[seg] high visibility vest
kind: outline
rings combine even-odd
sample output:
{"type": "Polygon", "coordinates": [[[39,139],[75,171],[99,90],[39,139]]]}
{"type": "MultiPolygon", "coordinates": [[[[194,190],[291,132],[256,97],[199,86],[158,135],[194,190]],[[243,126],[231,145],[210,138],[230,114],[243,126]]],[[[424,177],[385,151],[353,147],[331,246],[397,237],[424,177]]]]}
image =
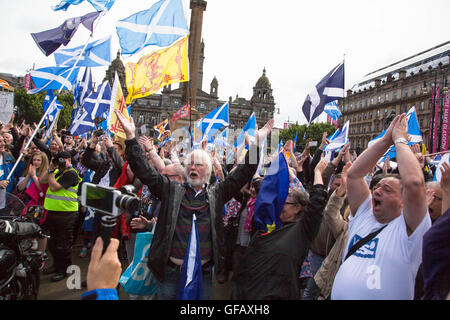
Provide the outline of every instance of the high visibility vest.
{"type": "MultiPolygon", "coordinates": [[[[67,168],[69,169],[64,170],[63,174],[71,170],[76,172],[78,179],[78,184],[68,189],[62,188],[56,191],[52,191],[48,187],[44,203],[44,208],[47,210],[54,211],[71,212],[78,211],[78,198],[77,193],[79,184],[82,180],[79,176],[76,170],[72,168],[67,168]]],[[[58,182],[62,175],[55,179],[58,182]]],[[[57,168],[55,171],[55,176],[59,171],[57,168]]]]}

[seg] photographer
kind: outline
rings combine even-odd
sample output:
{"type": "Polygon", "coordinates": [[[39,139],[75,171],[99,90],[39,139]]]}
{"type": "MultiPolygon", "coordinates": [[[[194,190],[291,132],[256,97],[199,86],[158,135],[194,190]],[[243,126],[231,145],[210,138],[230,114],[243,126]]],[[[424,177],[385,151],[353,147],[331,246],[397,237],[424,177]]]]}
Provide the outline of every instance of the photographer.
{"type": "Polygon", "coordinates": [[[66,268],[71,265],[71,257],[72,253],[71,248],[73,240],[73,230],[77,221],[78,207],[78,200],[77,193],[79,184],[82,180],[79,176],[77,171],[72,167],[70,154],[66,151],[62,151],[55,156],[51,162],[49,168],[49,187],[47,191],[44,203],[44,207],[48,212],[45,224],[50,233],[50,239],[48,245],[50,251],[53,257],[53,266],[45,270],[43,274],[50,274],[57,273],[52,277],[52,281],[59,281],[66,277],[66,268]]]}

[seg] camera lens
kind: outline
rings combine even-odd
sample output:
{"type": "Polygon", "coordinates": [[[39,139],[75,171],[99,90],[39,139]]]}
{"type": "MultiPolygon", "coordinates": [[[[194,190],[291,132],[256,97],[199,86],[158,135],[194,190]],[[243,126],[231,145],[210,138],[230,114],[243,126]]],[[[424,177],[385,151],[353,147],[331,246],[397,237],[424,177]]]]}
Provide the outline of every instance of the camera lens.
{"type": "Polygon", "coordinates": [[[138,211],[140,201],[138,197],[131,196],[129,195],[119,195],[116,200],[116,205],[121,209],[125,211],[130,213],[134,213],[138,211]]]}

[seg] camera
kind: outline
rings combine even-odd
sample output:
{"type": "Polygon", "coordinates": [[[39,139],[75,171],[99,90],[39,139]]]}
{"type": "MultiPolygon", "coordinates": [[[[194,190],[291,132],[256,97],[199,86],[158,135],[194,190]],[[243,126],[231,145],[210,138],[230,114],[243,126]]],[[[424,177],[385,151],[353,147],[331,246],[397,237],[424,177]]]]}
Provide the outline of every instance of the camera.
{"type": "Polygon", "coordinates": [[[136,191],[134,185],[127,185],[122,187],[118,190],[111,187],[101,186],[86,182],[82,184],[81,201],[82,205],[93,209],[106,215],[113,217],[119,217],[124,211],[133,216],[137,216],[141,205],[140,199],[135,194],[136,191]]]}
{"type": "Polygon", "coordinates": [[[52,164],[57,167],[63,167],[65,166],[65,162],[64,158],[58,157],[57,157],[52,158],[52,164]]]}

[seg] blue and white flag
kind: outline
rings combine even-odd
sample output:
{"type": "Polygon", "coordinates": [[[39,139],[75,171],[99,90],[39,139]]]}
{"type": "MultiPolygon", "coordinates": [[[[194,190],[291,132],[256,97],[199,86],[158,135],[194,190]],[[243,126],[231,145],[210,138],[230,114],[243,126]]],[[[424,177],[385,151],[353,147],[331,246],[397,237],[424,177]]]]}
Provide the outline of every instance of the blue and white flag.
{"type": "Polygon", "coordinates": [[[334,101],[329,103],[324,106],[324,112],[330,116],[334,121],[337,121],[342,115],[342,114],[337,103],[337,100],[334,101]]]}
{"type": "Polygon", "coordinates": [[[77,114],[73,122],[69,128],[69,130],[73,136],[77,136],[90,131],[95,130],[95,124],[91,117],[87,111],[83,110],[83,111],[77,114]]]}
{"type": "Polygon", "coordinates": [[[293,153],[295,153],[296,146],[298,134],[298,132],[297,132],[293,141],[293,153]]]}
{"type": "Polygon", "coordinates": [[[86,68],[85,72],[81,81],[77,85],[77,92],[76,96],[74,91],[74,96],[76,99],[78,107],[83,107],[86,98],[91,94],[93,90],[93,86],[92,73],[90,68],[86,68]]]}
{"type": "Polygon", "coordinates": [[[180,276],[176,298],[178,300],[203,300],[202,277],[201,255],[200,250],[200,242],[197,227],[197,219],[195,214],[193,214],[193,219],[190,237],[185,256],[180,276]]]}
{"type": "Polygon", "coordinates": [[[68,19],[62,24],[58,27],[40,32],[36,33],[31,33],[32,37],[41,51],[47,56],[51,54],[55,51],[62,45],[66,46],[74,35],[77,30],[79,25],[81,24],[88,29],[92,34],[93,30],[93,25],[94,21],[98,18],[99,14],[98,12],[92,12],[80,17],[76,17],[68,19]]]}
{"type": "Polygon", "coordinates": [[[119,21],[116,27],[122,55],[131,55],[137,53],[145,47],[151,45],[162,47],[167,47],[174,43],[176,40],[189,34],[189,28],[187,24],[182,0],[161,0],[153,5],[150,9],[139,12],[119,21]]]}
{"type": "Polygon", "coordinates": [[[215,109],[205,116],[201,121],[200,125],[200,129],[203,135],[207,137],[208,139],[216,134],[220,129],[229,125],[229,113],[228,102],[215,109]]]}
{"type": "Polygon", "coordinates": [[[280,215],[285,204],[289,191],[289,168],[282,152],[272,162],[265,175],[255,202],[254,217],[254,223],[255,229],[264,232],[271,232],[281,227],[282,223],[280,219],[280,215]]]}
{"type": "Polygon", "coordinates": [[[105,115],[109,114],[110,105],[111,101],[111,89],[108,81],[105,81],[98,90],[98,91],[93,93],[85,99],[83,107],[85,111],[87,111],[90,115],[92,120],[98,117],[101,117],[105,115]]]}
{"type": "MultiPolygon", "coordinates": [[[[414,144],[420,143],[423,141],[421,132],[417,118],[415,107],[416,106],[412,106],[408,111],[406,115],[408,122],[408,135],[410,139],[408,143],[410,146],[414,144]]],[[[377,162],[383,162],[388,155],[390,159],[396,158],[395,146],[393,144],[381,159],[377,162]]],[[[385,135],[387,129],[386,129],[376,137],[367,143],[369,147],[376,142],[385,135]]]]}
{"type": "Polygon", "coordinates": [[[108,66],[111,64],[111,35],[109,37],[92,42],[87,45],[83,52],[84,46],[74,47],[76,48],[61,49],[54,53],[55,63],[60,66],[73,66],[80,55],[82,52],[82,54],[76,65],[79,66],[91,67],[108,66]]]}
{"type": "Polygon", "coordinates": [[[28,90],[27,94],[34,94],[38,93],[42,91],[53,90],[67,90],[72,91],[73,87],[78,75],[79,69],[80,68],[76,67],[71,71],[72,67],[47,67],[39,69],[30,71],[30,74],[35,85],[35,89],[28,90]]]}
{"type": "MultiPolygon", "coordinates": [[[[108,11],[111,7],[114,4],[115,0],[88,0],[89,3],[98,11],[108,11]]],[[[83,2],[85,0],[63,0],[57,5],[51,8],[55,11],[62,10],[66,11],[70,5],[77,5],[83,2]]]]}
{"type": "Polygon", "coordinates": [[[433,181],[435,181],[440,182],[442,176],[441,169],[443,165],[443,163],[446,163],[450,165],[450,153],[445,153],[447,154],[442,155],[440,160],[436,167],[435,174],[434,173],[433,181]]]}
{"type": "MultiPolygon", "coordinates": [[[[422,136],[421,132],[417,118],[415,107],[415,105],[408,110],[407,114],[408,126],[408,134],[410,138],[409,145],[410,145],[422,142],[422,136]]],[[[386,134],[387,129],[386,129],[376,137],[370,141],[369,140],[368,147],[369,147],[374,143],[384,136],[385,132],[386,134]]]]}
{"type": "Polygon", "coordinates": [[[44,112],[48,114],[44,120],[44,126],[47,126],[49,122],[53,123],[59,111],[63,109],[63,107],[54,96],[53,90],[48,90],[44,100],[43,106],[44,112]]]}
{"type": "Polygon", "coordinates": [[[255,138],[256,120],[255,115],[253,112],[252,114],[249,118],[246,124],[235,141],[234,146],[239,148],[239,147],[243,145],[245,140],[245,133],[248,133],[249,136],[254,139],[255,138]]]}
{"type": "Polygon", "coordinates": [[[338,130],[329,138],[330,142],[324,149],[324,151],[333,151],[338,149],[344,146],[349,142],[348,135],[349,129],[349,125],[350,121],[347,121],[344,125],[342,129],[343,130],[338,130]]]}
{"type": "Polygon", "coordinates": [[[344,61],[331,70],[315,87],[313,91],[307,97],[302,107],[303,113],[308,123],[308,125],[324,111],[324,105],[344,96],[344,61]]]}

